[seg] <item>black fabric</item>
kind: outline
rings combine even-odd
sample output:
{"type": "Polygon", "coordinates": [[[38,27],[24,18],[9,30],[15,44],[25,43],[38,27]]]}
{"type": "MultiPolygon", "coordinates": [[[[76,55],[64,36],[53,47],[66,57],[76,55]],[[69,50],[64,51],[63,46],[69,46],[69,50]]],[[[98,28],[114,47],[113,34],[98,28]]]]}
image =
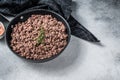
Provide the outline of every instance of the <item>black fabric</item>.
{"type": "Polygon", "coordinates": [[[71,11],[72,0],[0,0],[0,13],[7,15],[10,15],[14,16],[20,13],[21,12],[28,10],[35,9],[48,9],[54,11],[58,13],[65,18],[68,22],[70,26],[72,35],[76,36],[77,37],[81,38],[88,41],[95,42],[99,42],[99,40],[90,32],[84,27],[76,20],[71,16],[72,9],[71,11]]]}

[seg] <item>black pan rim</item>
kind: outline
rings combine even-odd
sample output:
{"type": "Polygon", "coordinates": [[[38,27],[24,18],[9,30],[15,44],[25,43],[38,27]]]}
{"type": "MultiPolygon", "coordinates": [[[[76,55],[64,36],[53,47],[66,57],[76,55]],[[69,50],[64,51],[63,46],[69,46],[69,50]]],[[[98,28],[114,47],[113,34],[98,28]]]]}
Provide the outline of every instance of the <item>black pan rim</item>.
{"type": "Polygon", "coordinates": [[[9,49],[15,54],[19,57],[27,61],[33,62],[37,62],[41,63],[50,61],[54,59],[60,55],[66,48],[68,45],[70,41],[71,36],[71,32],[70,27],[67,21],[59,14],[53,11],[44,9],[33,9],[35,10],[30,10],[19,13],[21,14],[16,15],[14,19],[11,20],[6,30],[5,38],[5,42],[6,42],[9,49]],[[66,27],[68,31],[67,35],[68,34],[67,44],[64,48],[64,49],[60,51],[61,52],[56,55],[49,58],[41,59],[39,60],[27,59],[24,57],[22,57],[15,52],[13,51],[8,42],[9,42],[7,39],[7,32],[9,31],[8,28],[9,27],[11,26],[13,21],[18,17],[22,16],[24,14],[28,13],[29,15],[30,12],[34,12],[35,11],[42,11],[50,13],[52,13],[52,14],[57,16],[63,20],[67,26],[66,27]]]}

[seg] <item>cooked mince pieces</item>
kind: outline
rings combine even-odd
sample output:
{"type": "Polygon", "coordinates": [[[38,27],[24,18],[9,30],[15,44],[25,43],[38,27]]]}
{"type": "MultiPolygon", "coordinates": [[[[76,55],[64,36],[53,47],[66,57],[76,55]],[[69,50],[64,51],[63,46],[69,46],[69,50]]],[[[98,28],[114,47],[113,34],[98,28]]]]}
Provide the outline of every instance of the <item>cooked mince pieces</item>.
{"type": "Polygon", "coordinates": [[[50,15],[31,15],[31,17],[30,17],[24,22],[18,22],[18,23],[14,25],[13,30],[11,34],[12,39],[11,42],[11,46],[14,52],[15,52],[21,56],[26,58],[29,59],[38,60],[52,57],[53,56],[60,53],[61,50],[65,47],[67,43],[67,39],[68,35],[66,33],[66,29],[63,23],[59,21],[55,18],[54,18],[50,15]]]}

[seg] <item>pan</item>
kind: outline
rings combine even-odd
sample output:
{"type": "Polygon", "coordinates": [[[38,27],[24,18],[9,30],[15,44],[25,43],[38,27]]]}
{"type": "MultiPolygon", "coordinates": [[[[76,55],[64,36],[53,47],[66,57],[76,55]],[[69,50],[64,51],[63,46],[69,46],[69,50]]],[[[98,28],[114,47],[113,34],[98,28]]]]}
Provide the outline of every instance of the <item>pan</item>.
{"type": "Polygon", "coordinates": [[[63,52],[68,45],[70,41],[71,33],[69,25],[65,19],[60,15],[57,13],[50,10],[40,9],[34,9],[36,10],[31,10],[23,12],[14,17],[15,18],[11,20],[13,21],[9,21],[11,22],[9,23],[7,28],[6,31],[5,37],[8,48],[16,55],[23,59],[28,60],[26,61],[36,62],[40,62],[41,63],[49,61],[55,58],[63,52]],[[22,57],[12,50],[12,47],[10,45],[12,44],[10,42],[12,38],[11,36],[12,30],[15,24],[17,24],[19,22],[23,22],[27,20],[32,14],[37,14],[48,15],[48,14],[54,17],[59,21],[60,21],[65,25],[66,29],[66,30],[67,35],[68,33],[67,44],[61,52],[49,58],[42,59],[38,60],[27,59],[23,57],[22,57]]]}

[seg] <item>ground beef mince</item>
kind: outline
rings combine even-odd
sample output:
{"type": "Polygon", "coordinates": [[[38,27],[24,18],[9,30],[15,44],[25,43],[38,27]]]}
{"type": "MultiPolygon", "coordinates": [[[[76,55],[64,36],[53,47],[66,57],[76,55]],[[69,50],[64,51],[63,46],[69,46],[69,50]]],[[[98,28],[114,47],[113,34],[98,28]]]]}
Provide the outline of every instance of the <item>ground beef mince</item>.
{"type": "Polygon", "coordinates": [[[13,50],[14,51],[21,56],[26,58],[29,59],[38,60],[42,59],[49,58],[54,55],[58,54],[66,45],[67,43],[67,37],[68,35],[66,33],[66,29],[63,23],[59,21],[55,18],[50,15],[31,15],[31,17],[30,17],[24,22],[18,22],[18,23],[14,25],[13,30],[11,34],[12,39],[11,42],[11,46],[13,50]]]}

